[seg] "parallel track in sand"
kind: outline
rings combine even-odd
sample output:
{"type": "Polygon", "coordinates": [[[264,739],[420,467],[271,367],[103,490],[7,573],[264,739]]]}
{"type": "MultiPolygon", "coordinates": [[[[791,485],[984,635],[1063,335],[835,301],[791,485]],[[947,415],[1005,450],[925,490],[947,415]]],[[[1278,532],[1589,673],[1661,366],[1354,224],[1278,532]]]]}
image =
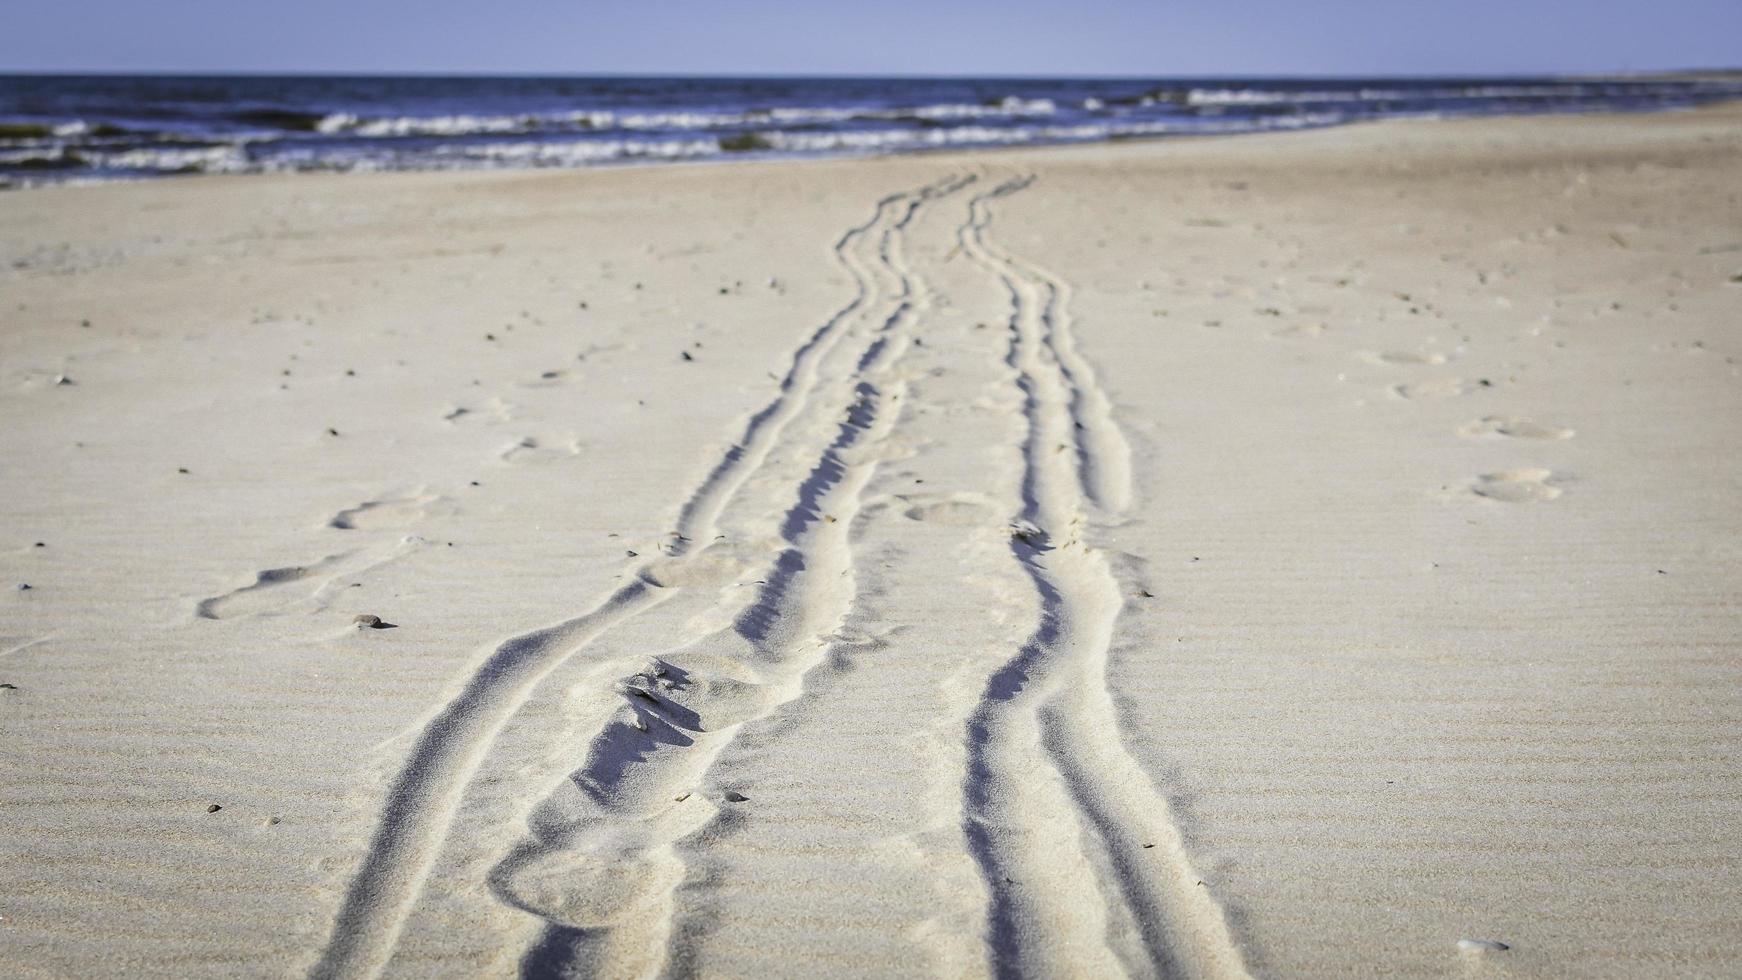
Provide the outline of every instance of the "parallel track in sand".
{"type": "MultiPolygon", "coordinates": [[[[1107,557],[1090,539],[1134,506],[1129,448],[1072,330],[1066,281],[1006,251],[990,236],[994,205],[1027,189],[1033,177],[1013,178],[975,195],[980,178],[965,173],[883,199],[833,246],[855,292],[798,345],[771,401],[751,416],[678,507],[665,552],[571,619],[502,640],[414,734],[312,977],[366,977],[410,970],[394,960],[467,800],[528,783],[489,777],[493,747],[542,688],[580,663],[600,693],[586,739],[533,797],[506,801],[525,816],[517,840],[504,838],[480,888],[522,914],[529,930],[508,934],[524,976],[644,976],[805,970],[818,950],[737,962],[769,917],[825,918],[830,889],[809,891],[811,880],[869,851],[906,849],[887,887],[954,871],[967,878],[974,908],[928,910],[891,897],[887,921],[842,924],[844,947],[900,941],[932,950],[913,969],[1022,975],[1238,976],[1244,969],[1220,908],[1195,874],[1165,798],[1123,746],[1106,671],[1122,594],[1107,557]],[[864,738],[864,766],[900,766],[904,741],[888,724],[931,732],[932,794],[955,802],[915,813],[911,827],[827,812],[876,772],[816,772],[797,782],[756,774],[791,756],[802,768],[810,738],[864,738]],[[937,612],[938,590],[903,575],[904,562],[927,560],[916,522],[931,513],[959,515],[953,541],[995,604],[1031,618],[1021,632],[971,624],[934,639],[941,616],[973,618],[973,605],[937,612]],[[987,448],[936,422],[942,406],[926,402],[927,366],[974,375],[1021,412],[985,421],[1017,436],[1013,446],[987,448]],[[979,491],[902,511],[909,498],[890,492],[894,459],[952,463],[989,450],[1004,460],[979,491]],[[984,295],[1006,297],[1004,349],[929,345],[938,324],[965,311],[932,283],[972,274],[984,295]],[[936,647],[973,637],[953,668],[965,694],[929,702],[918,688],[936,647]],[[616,654],[608,637],[628,623],[667,637],[655,656],[616,654]],[[723,890],[765,878],[774,893],[722,904],[723,890]],[[811,856],[780,853],[778,841],[818,841],[811,856]]],[[[844,972],[878,973],[879,963],[862,961],[844,972]]]]}
{"type": "Polygon", "coordinates": [[[1130,504],[1127,450],[1086,365],[1076,355],[1062,311],[1063,286],[1051,276],[1002,252],[988,239],[992,202],[1029,186],[1019,178],[974,199],[961,239],[964,252],[998,278],[1010,296],[1008,365],[1023,396],[1022,492],[1010,552],[1032,580],[1042,613],[1032,637],[990,680],[969,725],[966,832],[992,894],[990,935],[996,972],[1002,976],[1128,973],[1191,976],[1240,975],[1240,961],[1220,912],[1193,872],[1166,802],[1121,743],[1107,677],[1108,653],[1122,596],[1105,556],[1087,540],[1088,505],[1102,505],[1115,516],[1130,504]],[[1087,854],[1072,854],[1046,838],[1035,815],[1074,810],[1087,854]],[[1122,940],[1098,948],[1086,934],[1112,934],[1122,940]],[[1094,871],[1092,882],[1072,871],[1085,861],[1094,871]],[[1050,769],[1057,779],[1035,778],[1050,769]]]}

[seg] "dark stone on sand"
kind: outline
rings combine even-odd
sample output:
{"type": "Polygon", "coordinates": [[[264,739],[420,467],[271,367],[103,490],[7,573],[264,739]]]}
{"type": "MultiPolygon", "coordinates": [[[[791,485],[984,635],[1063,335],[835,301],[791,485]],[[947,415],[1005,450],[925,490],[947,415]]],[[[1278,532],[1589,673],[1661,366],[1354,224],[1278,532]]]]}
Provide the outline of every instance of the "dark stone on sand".
{"type": "Polygon", "coordinates": [[[723,794],[723,799],[728,802],[736,803],[748,801],[748,797],[735,791],[728,791],[723,794]]]}
{"type": "Polygon", "coordinates": [[[211,804],[206,807],[206,812],[211,813],[219,812],[222,808],[219,804],[211,804]]]}

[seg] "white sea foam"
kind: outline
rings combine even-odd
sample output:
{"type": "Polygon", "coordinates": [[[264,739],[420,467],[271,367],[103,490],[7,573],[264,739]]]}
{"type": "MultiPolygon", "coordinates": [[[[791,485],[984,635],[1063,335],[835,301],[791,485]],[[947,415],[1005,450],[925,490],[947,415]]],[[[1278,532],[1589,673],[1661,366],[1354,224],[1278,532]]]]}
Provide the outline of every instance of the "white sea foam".
{"type": "Polygon", "coordinates": [[[1016,145],[1051,142],[1075,142],[1127,137],[1144,137],[1193,133],[1224,133],[1303,128],[1329,125],[1343,120],[1340,113],[1308,113],[1279,117],[1215,120],[1184,120],[1064,125],[1036,125],[1009,127],[963,126],[937,129],[767,133],[761,135],[775,151],[792,153],[879,152],[971,146],[1016,145]]]}
{"type": "Polygon", "coordinates": [[[369,138],[488,135],[583,130],[682,131],[767,126],[781,127],[836,124],[854,120],[911,120],[944,121],[966,119],[1033,118],[1053,115],[1058,110],[1053,100],[1009,97],[992,104],[946,103],[894,108],[856,107],[790,107],[740,112],[664,111],[632,112],[586,109],[551,114],[415,116],[364,118],[344,113],[328,114],[315,125],[316,132],[329,135],[351,135],[369,138]]]}
{"type": "Polygon", "coordinates": [[[440,147],[426,158],[440,165],[532,166],[572,166],[631,159],[672,160],[711,156],[721,152],[717,141],[709,140],[594,140],[558,143],[535,142],[494,143],[440,147]]]}
{"type": "Polygon", "coordinates": [[[1271,90],[1244,88],[1230,89],[1193,88],[1187,93],[1186,104],[1194,106],[1249,106],[1312,103],[1341,103],[1455,100],[1462,99],[1502,100],[1519,99],[1572,98],[1589,96],[1594,90],[1591,86],[1569,83],[1539,85],[1477,85],[1407,90],[1403,89],[1367,88],[1348,90],[1271,90]]]}
{"type": "Polygon", "coordinates": [[[93,166],[104,169],[139,170],[172,172],[186,171],[239,173],[255,169],[240,145],[219,145],[203,147],[161,147],[139,148],[115,152],[80,151],[81,155],[93,166]]]}
{"type": "Polygon", "coordinates": [[[15,166],[33,164],[57,164],[66,160],[66,149],[59,145],[31,145],[21,147],[0,149],[0,166],[15,166]]]}

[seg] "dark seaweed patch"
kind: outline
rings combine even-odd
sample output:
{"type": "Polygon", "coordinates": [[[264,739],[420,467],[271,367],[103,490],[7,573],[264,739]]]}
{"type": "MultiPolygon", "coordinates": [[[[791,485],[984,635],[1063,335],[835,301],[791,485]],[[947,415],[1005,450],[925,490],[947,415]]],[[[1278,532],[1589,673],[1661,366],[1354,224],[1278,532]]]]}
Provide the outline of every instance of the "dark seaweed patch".
{"type": "Polygon", "coordinates": [[[61,170],[78,168],[86,165],[87,161],[77,153],[69,152],[61,152],[49,155],[28,157],[24,159],[6,162],[3,166],[7,169],[29,171],[61,170]]]}
{"type": "Polygon", "coordinates": [[[718,138],[719,148],[724,152],[748,152],[769,150],[773,149],[773,144],[761,134],[753,132],[744,132],[718,138]]]}
{"type": "Polygon", "coordinates": [[[30,139],[50,137],[53,133],[52,127],[45,124],[10,122],[0,122],[0,139],[30,139]]]}
{"type": "Polygon", "coordinates": [[[232,118],[245,123],[271,126],[283,130],[301,132],[316,132],[325,115],[276,109],[260,109],[237,113],[232,118]]]}

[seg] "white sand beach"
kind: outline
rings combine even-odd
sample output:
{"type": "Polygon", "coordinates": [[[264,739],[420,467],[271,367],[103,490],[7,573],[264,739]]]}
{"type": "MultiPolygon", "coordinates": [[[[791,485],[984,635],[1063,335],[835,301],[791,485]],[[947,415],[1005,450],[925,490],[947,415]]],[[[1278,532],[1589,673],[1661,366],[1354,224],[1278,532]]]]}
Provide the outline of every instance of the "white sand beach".
{"type": "Polygon", "coordinates": [[[0,972],[15,977],[1710,976],[1742,971],[1742,105],[1682,113],[1371,124],[1300,133],[875,159],[532,172],[204,177],[0,193],[0,972]]]}

